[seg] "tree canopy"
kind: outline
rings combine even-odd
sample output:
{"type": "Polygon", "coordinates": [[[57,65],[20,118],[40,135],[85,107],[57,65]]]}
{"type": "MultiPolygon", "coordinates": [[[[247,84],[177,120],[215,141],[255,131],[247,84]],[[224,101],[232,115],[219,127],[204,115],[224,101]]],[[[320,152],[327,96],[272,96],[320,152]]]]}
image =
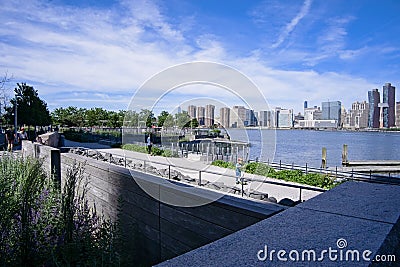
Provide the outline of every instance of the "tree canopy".
{"type": "Polygon", "coordinates": [[[9,124],[13,124],[14,120],[14,111],[15,103],[17,103],[17,121],[18,125],[46,126],[51,124],[51,117],[49,112],[47,106],[46,102],[39,98],[38,92],[31,86],[25,84],[27,83],[17,83],[17,87],[14,89],[15,97],[10,101],[12,105],[6,109],[6,114],[7,120],[9,124]]]}

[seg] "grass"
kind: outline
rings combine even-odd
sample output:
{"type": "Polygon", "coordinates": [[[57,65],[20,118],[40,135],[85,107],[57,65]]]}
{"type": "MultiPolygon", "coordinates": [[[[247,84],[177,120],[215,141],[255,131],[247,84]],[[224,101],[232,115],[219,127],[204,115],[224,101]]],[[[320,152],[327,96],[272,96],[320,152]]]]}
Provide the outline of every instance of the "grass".
{"type": "MultiPolygon", "coordinates": [[[[177,157],[176,153],[173,153],[171,150],[167,149],[161,149],[155,146],[153,146],[152,149],[152,154],[154,155],[168,157],[177,157]]],[[[138,152],[143,153],[148,153],[147,148],[148,147],[144,146],[133,144],[125,144],[121,146],[121,148],[126,150],[138,152]]]]}

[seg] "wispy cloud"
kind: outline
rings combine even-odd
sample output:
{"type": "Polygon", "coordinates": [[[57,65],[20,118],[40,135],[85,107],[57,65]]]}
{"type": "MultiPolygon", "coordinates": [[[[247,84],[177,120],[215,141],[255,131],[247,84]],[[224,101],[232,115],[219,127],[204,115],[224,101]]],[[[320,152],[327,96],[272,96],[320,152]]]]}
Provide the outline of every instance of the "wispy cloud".
{"type": "MultiPolygon", "coordinates": [[[[164,69],[173,65],[194,60],[206,60],[224,63],[236,68],[252,78],[272,105],[284,105],[300,110],[302,101],[308,99],[317,105],[327,97],[331,99],[341,99],[347,105],[363,96],[367,90],[380,85],[350,75],[311,70],[313,65],[334,56],[347,60],[371,52],[369,48],[346,48],[347,26],[353,17],[335,17],[328,19],[323,32],[316,32],[319,50],[313,51],[297,47],[289,49],[269,49],[266,56],[264,44],[260,44],[260,49],[246,56],[238,56],[234,50],[226,50],[224,36],[211,32],[201,32],[198,28],[196,33],[183,31],[175,24],[162,7],[151,1],[129,1],[117,2],[111,7],[104,9],[98,7],[76,8],[69,6],[62,6],[40,1],[15,1],[5,2],[0,13],[0,22],[4,25],[0,29],[0,73],[7,71],[15,77],[17,82],[25,81],[33,85],[52,108],[59,106],[74,105],[87,107],[94,106],[101,106],[116,110],[125,108],[136,90],[151,76],[164,69]],[[27,8],[20,9],[21,4],[27,8]],[[297,69],[295,63],[302,67],[297,69]]],[[[269,27],[275,29],[284,29],[277,34],[276,48],[280,46],[294,33],[295,29],[311,9],[311,0],[305,0],[300,7],[293,4],[286,19],[273,21],[280,27],[269,27]]],[[[195,93],[201,96],[208,95],[216,99],[223,98],[219,88],[183,88],[173,107],[187,95],[192,98],[195,93]]],[[[161,83],[158,88],[153,88],[146,93],[147,101],[156,100],[163,86],[161,83]]],[[[276,9],[286,10],[279,2],[273,2],[277,5],[270,12],[275,13],[276,9]]],[[[387,45],[387,54],[395,51],[396,47],[387,45]]],[[[193,17],[191,23],[195,25],[202,23],[193,17]]],[[[266,4],[264,8],[272,8],[266,4]]],[[[259,99],[252,99],[255,103],[259,99]]]]}
{"type": "Polygon", "coordinates": [[[295,28],[298,23],[308,14],[311,6],[312,0],[305,0],[299,12],[284,28],[280,34],[277,41],[272,45],[272,48],[276,48],[280,46],[286,39],[295,28]]]}

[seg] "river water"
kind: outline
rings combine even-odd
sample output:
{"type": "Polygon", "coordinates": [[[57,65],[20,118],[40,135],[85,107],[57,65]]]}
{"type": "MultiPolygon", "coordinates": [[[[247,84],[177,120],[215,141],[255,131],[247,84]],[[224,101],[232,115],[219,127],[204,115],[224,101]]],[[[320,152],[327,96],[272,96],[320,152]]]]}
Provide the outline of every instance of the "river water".
{"type": "Polygon", "coordinates": [[[320,167],[321,163],[322,148],[327,147],[327,163],[328,167],[341,166],[341,159],[343,144],[348,144],[348,157],[349,161],[362,160],[400,160],[400,133],[396,132],[365,132],[343,131],[325,131],[303,130],[289,130],[229,129],[228,130],[232,140],[246,141],[251,143],[250,152],[250,159],[258,159],[264,161],[272,160],[278,163],[280,159],[284,163],[299,165],[305,166],[306,162],[309,166],[316,167],[320,167]]]}

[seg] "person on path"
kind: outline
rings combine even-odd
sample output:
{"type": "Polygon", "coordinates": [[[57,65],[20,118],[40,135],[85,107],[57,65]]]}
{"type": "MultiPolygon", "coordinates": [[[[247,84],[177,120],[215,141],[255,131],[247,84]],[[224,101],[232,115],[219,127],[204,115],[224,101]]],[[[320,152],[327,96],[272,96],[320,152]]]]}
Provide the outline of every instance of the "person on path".
{"type": "Polygon", "coordinates": [[[150,134],[147,138],[147,146],[148,154],[152,155],[150,154],[152,154],[152,146],[151,137],[150,134]]]}
{"type": "Polygon", "coordinates": [[[239,158],[237,160],[236,166],[235,164],[236,170],[236,184],[239,184],[240,180],[241,182],[242,170],[242,160],[243,159],[239,158]]]}
{"type": "Polygon", "coordinates": [[[21,127],[21,129],[19,133],[18,134],[19,143],[22,143],[22,140],[27,140],[28,138],[27,132],[25,131],[24,127],[21,127]]]}
{"type": "Polygon", "coordinates": [[[13,151],[13,147],[15,138],[15,135],[13,131],[9,128],[7,128],[5,136],[6,136],[7,146],[7,150],[8,152],[12,152],[13,151]]]}

